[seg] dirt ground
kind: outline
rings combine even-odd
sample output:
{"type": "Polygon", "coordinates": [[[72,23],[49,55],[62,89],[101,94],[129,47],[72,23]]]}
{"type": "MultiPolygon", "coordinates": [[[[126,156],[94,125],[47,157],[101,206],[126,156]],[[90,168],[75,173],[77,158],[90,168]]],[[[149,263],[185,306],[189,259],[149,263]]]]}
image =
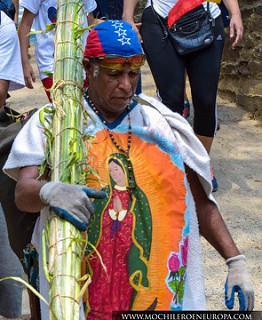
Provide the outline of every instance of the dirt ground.
{"type": "MultiPolygon", "coordinates": [[[[262,123],[252,119],[250,114],[236,106],[219,100],[218,115],[221,126],[215,139],[211,155],[214,164],[215,172],[219,185],[219,189],[215,196],[220,205],[222,214],[241,252],[246,255],[255,291],[255,310],[262,310],[262,273],[261,269],[262,261],[262,221],[261,217],[262,197],[262,123]]],[[[226,276],[226,267],[224,261],[206,241],[202,239],[207,302],[209,310],[225,310],[224,301],[224,283],[226,276]]],[[[13,107],[20,110],[27,110],[33,107],[40,106],[48,102],[40,83],[38,80],[33,90],[23,89],[13,93],[10,102],[13,107]]],[[[145,68],[143,72],[143,89],[145,94],[155,95],[155,88],[149,69],[145,68]]],[[[28,314],[28,301],[25,293],[23,308],[23,315],[28,314]]]]}

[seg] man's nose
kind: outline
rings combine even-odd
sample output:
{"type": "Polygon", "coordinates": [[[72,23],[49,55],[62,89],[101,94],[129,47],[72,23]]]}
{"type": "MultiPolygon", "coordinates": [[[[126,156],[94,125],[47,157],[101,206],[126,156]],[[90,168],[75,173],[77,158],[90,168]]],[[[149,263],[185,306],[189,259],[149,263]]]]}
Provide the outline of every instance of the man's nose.
{"type": "Polygon", "coordinates": [[[129,74],[122,74],[122,75],[119,80],[119,88],[123,90],[128,93],[131,91],[132,87],[131,78],[130,80],[129,74]]]}

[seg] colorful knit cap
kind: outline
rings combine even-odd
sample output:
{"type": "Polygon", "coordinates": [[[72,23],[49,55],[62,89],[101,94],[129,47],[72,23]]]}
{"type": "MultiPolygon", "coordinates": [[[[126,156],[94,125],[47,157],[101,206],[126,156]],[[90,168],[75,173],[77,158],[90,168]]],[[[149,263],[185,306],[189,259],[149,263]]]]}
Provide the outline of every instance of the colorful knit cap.
{"type": "Polygon", "coordinates": [[[139,40],[136,33],[130,24],[124,21],[116,20],[107,20],[107,21],[97,24],[89,33],[86,44],[84,55],[85,58],[94,58],[111,56],[113,55],[125,57],[130,57],[143,54],[143,50],[139,40]]]}

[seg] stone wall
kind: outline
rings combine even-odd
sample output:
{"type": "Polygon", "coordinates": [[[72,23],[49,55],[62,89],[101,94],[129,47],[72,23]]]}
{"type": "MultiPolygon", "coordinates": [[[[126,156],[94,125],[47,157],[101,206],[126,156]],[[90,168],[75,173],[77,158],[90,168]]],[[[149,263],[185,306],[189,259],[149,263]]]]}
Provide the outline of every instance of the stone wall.
{"type": "Polygon", "coordinates": [[[262,118],[262,0],[239,0],[244,26],[244,37],[240,45],[236,50],[232,50],[227,36],[224,53],[221,71],[221,79],[219,85],[219,94],[223,97],[235,102],[252,113],[255,118],[262,118]]]}

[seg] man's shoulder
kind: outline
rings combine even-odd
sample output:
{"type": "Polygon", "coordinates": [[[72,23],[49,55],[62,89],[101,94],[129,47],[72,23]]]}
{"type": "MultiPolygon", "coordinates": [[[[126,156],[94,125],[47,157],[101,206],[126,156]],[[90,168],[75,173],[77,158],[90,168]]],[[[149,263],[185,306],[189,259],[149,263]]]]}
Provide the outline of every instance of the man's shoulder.
{"type": "Polygon", "coordinates": [[[135,100],[140,106],[145,114],[151,119],[162,122],[162,120],[165,121],[171,117],[171,118],[175,116],[176,117],[181,118],[181,116],[175,113],[164,105],[161,101],[153,97],[148,96],[144,94],[140,94],[139,96],[135,96],[135,100]]]}
{"type": "Polygon", "coordinates": [[[172,112],[167,108],[158,100],[152,97],[142,94],[138,95],[140,96],[135,96],[134,99],[137,103],[138,104],[136,109],[138,114],[140,118],[142,117],[144,126],[152,128],[156,131],[162,132],[162,133],[167,135],[171,134],[171,127],[166,116],[166,114],[172,112]],[[161,109],[166,108],[166,113],[161,109]]]}
{"type": "Polygon", "coordinates": [[[195,142],[195,136],[194,132],[192,128],[186,119],[178,113],[171,110],[167,107],[160,101],[154,98],[142,94],[135,98],[141,106],[145,114],[146,118],[148,118],[150,123],[156,128],[160,128],[162,130],[163,128],[167,129],[167,128],[171,129],[175,136],[179,136],[177,135],[190,136],[195,142]]]}
{"type": "Polygon", "coordinates": [[[138,95],[135,95],[134,100],[141,105],[141,106],[147,108],[145,107],[157,108],[160,103],[161,105],[161,102],[155,98],[142,93],[138,95]]]}
{"type": "Polygon", "coordinates": [[[153,112],[155,113],[163,116],[168,113],[168,114],[173,113],[170,109],[169,109],[159,100],[153,97],[144,94],[140,94],[134,97],[135,101],[141,105],[143,109],[144,109],[149,112],[153,112]]]}

